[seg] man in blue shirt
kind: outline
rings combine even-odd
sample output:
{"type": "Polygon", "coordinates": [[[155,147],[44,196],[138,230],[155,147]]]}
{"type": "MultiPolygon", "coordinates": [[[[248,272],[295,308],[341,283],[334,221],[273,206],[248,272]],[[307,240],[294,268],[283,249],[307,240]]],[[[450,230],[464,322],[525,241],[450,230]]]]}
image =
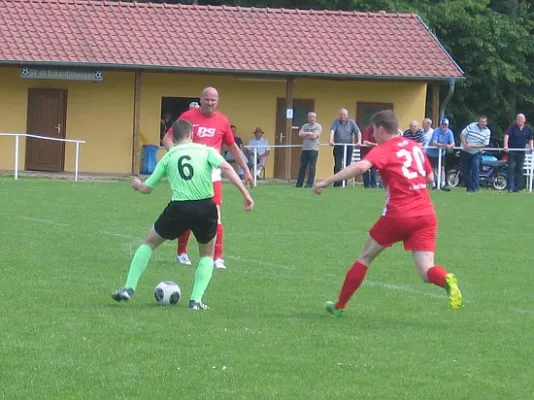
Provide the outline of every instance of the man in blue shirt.
{"type": "Polygon", "coordinates": [[[445,166],[445,157],[447,150],[452,149],[455,143],[453,133],[449,128],[449,121],[447,118],[443,118],[440,122],[440,127],[436,128],[428,145],[436,148],[428,148],[426,152],[434,171],[434,175],[436,178],[434,182],[435,188],[437,188],[437,183],[438,171],[440,154],[441,152],[441,183],[440,188],[445,191],[450,191],[450,188],[446,185],[445,166]]]}
{"type": "Polygon", "coordinates": [[[531,151],[533,150],[533,129],[528,125],[526,125],[526,119],[525,115],[520,113],[516,117],[516,121],[509,126],[504,137],[504,151],[508,153],[508,192],[519,192],[522,186],[521,181],[523,178],[523,168],[525,156],[525,151],[527,144],[531,151]]]}
{"type": "MultiPolygon", "coordinates": [[[[348,118],[348,111],[342,108],[339,112],[339,118],[334,121],[331,126],[329,144],[333,147],[334,165],[334,174],[338,172],[342,169],[347,167],[351,164],[353,149],[353,144],[360,145],[361,143],[361,133],[359,128],[355,121],[348,118]],[[346,158],[343,157],[345,153],[345,146],[346,148],[346,158]]],[[[333,187],[339,187],[343,186],[343,182],[334,182],[333,187]]]]}

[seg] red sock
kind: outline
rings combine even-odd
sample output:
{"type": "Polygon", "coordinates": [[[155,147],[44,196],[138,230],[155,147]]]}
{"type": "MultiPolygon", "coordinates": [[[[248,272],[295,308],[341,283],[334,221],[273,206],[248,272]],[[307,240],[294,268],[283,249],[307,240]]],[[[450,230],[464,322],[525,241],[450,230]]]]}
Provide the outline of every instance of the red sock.
{"type": "Polygon", "coordinates": [[[430,268],[427,273],[427,278],[429,282],[440,287],[444,288],[445,286],[447,271],[441,266],[435,266],[431,268],[430,268]]]}
{"type": "Polygon", "coordinates": [[[364,265],[358,261],[356,261],[349,270],[346,275],[339,297],[339,299],[335,306],[336,309],[344,309],[347,303],[356,291],[360,286],[363,281],[366,274],[368,268],[364,265]]]}
{"type": "Polygon", "coordinates": [[[178,239],[178,255],[180,254],[187,253],[187,248],[189,237],[191,232],[192,231],[188,230],[182,234],[178,239]]]}
{"type": "Polygon", "coordinates": [[[224,232],[223,225],[218,223],[217,228],[217,235],[216,239],[214,255],[214,259],[217,259],[222,258],[223,252],[223,246],[224,232]]]}

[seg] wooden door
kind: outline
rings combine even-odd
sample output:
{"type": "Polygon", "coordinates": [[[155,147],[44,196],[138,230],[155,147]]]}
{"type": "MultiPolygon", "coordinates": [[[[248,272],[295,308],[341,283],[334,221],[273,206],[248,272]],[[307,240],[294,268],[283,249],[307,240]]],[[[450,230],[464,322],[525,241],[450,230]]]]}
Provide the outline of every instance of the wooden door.
{"type": "Polygon", "coordinates": [[[357,122],[362,132],[370,124],[370,120],[373,115],[377,112],[385,110],[394,110],[394,104],[390,103],[377,103],[361,102],[357,102],[356,108],[357,116],[357,122]]]}
{"type": "MultiPolygon", "coordinates": [[[[314,110],[314,99],[293,99],[293,116],[292,123],[293,129],[290,137],[285,137],[287,136],[285,132],[286,126],[285,98],[277,98],[276,126],[275,145],[300,145],[303,141],[297,136],[300,129],[307,121],[307,114],[314,110]]],[[[285,172],[287,157],[290,157],[290,179],[296,179],[297,177],[300,164],[300,159],[301,147],[293,148],[278,148],[274,149],[274,156],[275,160],[274,171],[274,179],[288,179],[285,172]]]]}
{"type": "MultiPolygon", "coordinates": [[[[27,127],[27,133],[40,136],[64,139],[65,135],[67,90],[58,89],[29,89],[28,96],[27,127]]],[[[38,171],[61,172],[64,170],[64,162],[65,144],[64,142],[33,138],[27,138],[26,145],[25,169],[38,171]]]]}

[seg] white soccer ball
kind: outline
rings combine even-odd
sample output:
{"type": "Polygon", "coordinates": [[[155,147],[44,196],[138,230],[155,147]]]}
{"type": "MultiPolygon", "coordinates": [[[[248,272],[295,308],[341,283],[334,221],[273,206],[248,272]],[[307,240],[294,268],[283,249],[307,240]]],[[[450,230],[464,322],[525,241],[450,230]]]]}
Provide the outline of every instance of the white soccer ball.
{"type": "Polygon", "coordinates": [[[170,281],[161,281],[156,287],[154,291],[154,297],[157,303],[163,305],[176,305],[180,301],[181,297],[181,289],[177,283],[170,281]]]}

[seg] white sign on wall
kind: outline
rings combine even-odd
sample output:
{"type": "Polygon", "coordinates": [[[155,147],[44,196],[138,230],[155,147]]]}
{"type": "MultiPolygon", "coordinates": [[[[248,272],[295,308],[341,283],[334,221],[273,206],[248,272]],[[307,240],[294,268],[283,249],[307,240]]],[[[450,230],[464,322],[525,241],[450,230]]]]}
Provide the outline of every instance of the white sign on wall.
{"type": "Polygon", "coordinates": [[[286,119],[293,119],[293,109],[286,109],[286,119]]]}

